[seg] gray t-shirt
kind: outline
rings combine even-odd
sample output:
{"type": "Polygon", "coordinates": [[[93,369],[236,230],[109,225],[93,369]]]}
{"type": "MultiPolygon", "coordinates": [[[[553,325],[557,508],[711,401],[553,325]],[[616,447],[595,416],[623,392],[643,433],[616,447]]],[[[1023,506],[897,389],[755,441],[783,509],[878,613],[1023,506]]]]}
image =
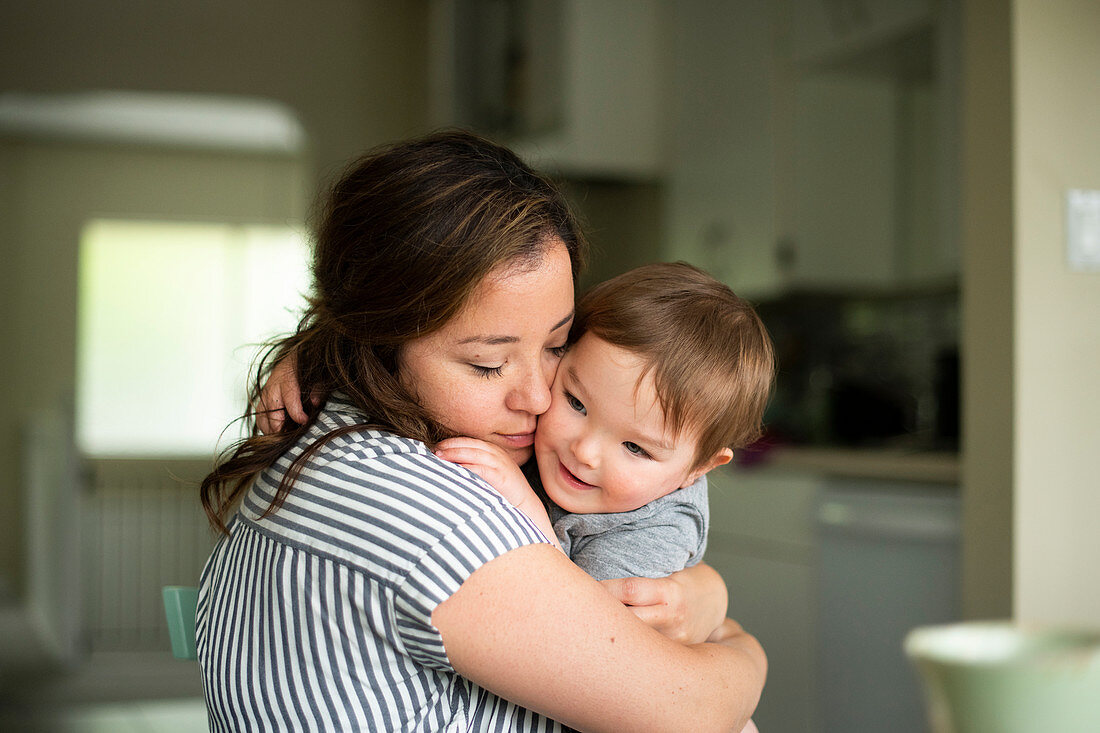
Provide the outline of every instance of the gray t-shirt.
{"type": "Polygon", "coordinates": [[[567,555],[580,567],[597,580],[627,577],[664,577],[700,562],[705,551],[709,521],[707,482],[705,475],[689,486],[675,491],[634,510],[620,513],[582,514],[567,513],[544,497],[540,485],[536,488],[543,497],[557,537],[567,555]]]}

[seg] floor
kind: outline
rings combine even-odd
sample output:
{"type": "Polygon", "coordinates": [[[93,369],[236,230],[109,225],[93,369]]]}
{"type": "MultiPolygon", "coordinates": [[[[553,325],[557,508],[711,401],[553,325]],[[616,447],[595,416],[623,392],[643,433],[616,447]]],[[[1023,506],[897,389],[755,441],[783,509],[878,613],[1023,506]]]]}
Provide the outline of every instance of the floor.
{"type": "Polygon", "coordinates": [[[0,714],[0,728],[6,731],[25,731],[29,733],[204,733],[208,730],[205,705],[201,699],[134,701],[118,703],[102,703],[77,705],[54,711],[25,711],[18,714],[0,714]]]}
{"type": "Polygon", "coordinates": [[[0,680],[0,730],[38,733],[188,733],[208,730],[197,665],[193,662],[178,661],[166,653],[96,654],[76,669],[22,675],[17,679],[0,680]]]}

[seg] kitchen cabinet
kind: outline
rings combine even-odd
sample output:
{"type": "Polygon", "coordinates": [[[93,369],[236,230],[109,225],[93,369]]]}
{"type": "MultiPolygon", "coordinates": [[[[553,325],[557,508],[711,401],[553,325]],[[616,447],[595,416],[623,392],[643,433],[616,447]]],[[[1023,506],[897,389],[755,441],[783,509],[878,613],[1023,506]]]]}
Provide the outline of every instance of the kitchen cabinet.
{"type": "Polygon", "coordinates": [[[666,4],[656,0],[517,0],[510,2],[487,0],[434,0],[431,6],[431,73],[432,117],[435,124],[469,126],[497,136],[535,166],[577,179],[655,180],[664,173],[664,124],[666,4]]]}
{"type": "Polygon", "coordinates": [[[893,733],[920,733],[929,727],[915,670],[902,652],[903,640],[912,628],[958,621],[960,616],[960,505],[957,485],[901,481],[892,478],[864,479],[833,477],[823,485],[817,510],[819,563],[817,568],[818,696],[817,722],[822,733],[889,730],[893,733]]]}
{"type": "Polygon", "coordinates": [[[934,16],[925,3],[867,3],[868,8],[880,7],[891,21],[873,33],[874,39],[849,40],[846,53],[806,55],[797,35],[790,53],[797,67],[791,89],[793,118],[789,185],[795,193],[777,214],[789,235],[783,255],[787,283],[793,287],[819,289],[919,287],[944,284],[958,277],[958,163],[958,73],[957,10],[951,2],[938,5],[934,16]]]}
{"type": "Polygon", "coordinates": [[[854,286],[888,286],[898,275],[897,249],[898,179],[902,174],[898,162],[897,113],[900,93],[892,79],[855,76],[837,72],[821,72],[799,78],[796,89],[794,164],[796,196],[791,229],[794,234],[784,255],[788,282],[799,287],[839,289],[854,286]]]}
{"type": "Polygon", "coordinates": [[[824,21],[828,3],[792,0],[786,5],[749,0],[731,4],[677,3],[670,10],[672,49],[665,258],[690,260],[716,275],[739,293],[760,301],[795,289],[842,292],[946,285],[957,276],[957,55],[957,10],[954,3],[865,3],[876,20],[867,31],[830,44],[807,45],[805,24],[824,21]]]}
{"type": "Polygon", "coordinates": [[[711,3],[694,1],[671,3],[669,30],[673,51],[670,72],[673,79],[667,112],[670,118],[668,174],[666,180],[666,232],[663,256],[669,260],[684,259],[702,267],[743,295],[759,299],[775,294],[782,285],[775,255],[778,237],[776,212],[782,192],[777,189],[777,167],[790,156],[783,146],[787,117],[776,114],[779,91],[785,83],[783,59],[776,51],[772,3],[767,0],[741,0],[729,3],[711,3]]]}
{"type": "Polygon", "coordinates": [[[769,659],[768,680],[754,719],[760,729],[804,733],[815,731],[816,648],[814,503],[823,480],[815,474],[772,469],[744,469],[722,468],[709,473],[711,524],[706,561],[724,577],[729,590],[729,614],[760,640],[769,659]]]}
{"type": "Polygon", "coordinates": [[[824,63],[862,52],[931,23],[933,19],[932,0],[793,0],[793,32],[795,56],[802,63],[824,63]]]}

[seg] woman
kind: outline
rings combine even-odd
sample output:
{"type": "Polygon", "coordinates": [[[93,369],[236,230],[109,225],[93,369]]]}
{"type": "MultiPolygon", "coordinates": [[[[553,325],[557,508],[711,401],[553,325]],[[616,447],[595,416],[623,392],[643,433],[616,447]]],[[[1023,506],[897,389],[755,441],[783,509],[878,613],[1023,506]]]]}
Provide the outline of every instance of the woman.
{"type": "Polygon", "coordinates": [[[572,320],[573,286],[584,248],[573,219],[557,191],[505,149],[465,133],[447,133],[392,146],[359,161],[334,187],[318,231],[314,264],[315,292],[297,333],[276,346],[276,361],[293,352],[301,392],[328,398],[277,435],[249,437],[202,484],[202,500],[214,525],[225,533],[203,572],[198,609],[199,656],[212,727],[218,729],[555,730],[559,721],[583,730],[741,730],[759,698],[766,664],[760,647],[734,621],[724,620],[705,644],[682,645],[654,631],[552,547],[525,516],[461,468],[434,458],[428,447],[451,435],[471,435],[502,446],[520,463],[530,457],[535,419],[549,406],[549,387],[572,320]]]}

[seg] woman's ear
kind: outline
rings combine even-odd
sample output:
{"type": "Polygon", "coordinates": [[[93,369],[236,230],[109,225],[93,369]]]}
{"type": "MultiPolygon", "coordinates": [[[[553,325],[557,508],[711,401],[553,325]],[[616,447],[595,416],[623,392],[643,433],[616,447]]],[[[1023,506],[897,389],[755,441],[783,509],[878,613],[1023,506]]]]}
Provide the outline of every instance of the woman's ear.
{"type": "Polygon", "coordinates": [[[722,448],[709,459],[690,473],[680,488],[685,488],[693,483],[706,473],[713,469],[730,462],[733,456],[733,451],[728,448],[722,448]]]}

